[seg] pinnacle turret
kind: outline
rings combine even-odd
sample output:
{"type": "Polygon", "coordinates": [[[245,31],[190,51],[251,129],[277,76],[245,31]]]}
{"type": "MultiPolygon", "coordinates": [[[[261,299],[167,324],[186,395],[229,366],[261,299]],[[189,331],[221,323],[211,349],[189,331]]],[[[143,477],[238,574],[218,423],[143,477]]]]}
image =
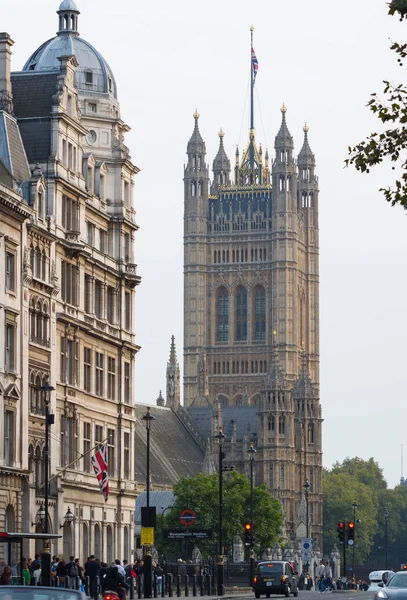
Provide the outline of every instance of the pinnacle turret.
{"type": "Polygon", "coordinates": [[[162,391],[160,389],[159,395],[156,401],[157,406],[164,407],[165,403],[165,401],[162,395],[162,391]]]}
{"type": "Polygon", "coordinates": [[[187,147],[187,151],[188,155],[206,155],[206,148],[205,143],[201,135],[198,122],[200,116],[196,109],[193,115],[195,121],[194,128],[192,135],[188,143],[187,147]]]}
{"type": "Polygon", "coordinates": [[[306,123],[303,128],[304,134],[304,140],[303,145],[298,155],[297,162],[299,166],[304,166],[311,167],[315,166],[315,156],[312,151],[309,144],[308,135],[309,128],[306,123]]]}
{"type": "Polygon", "coordinates": [[[217,193],[220,185],[225,184],[230,185],[230,172],[231,166],[230,161],[226,153],[224,146],[223,139],[225,134],[221,128],[219,134],[219,138],[220,140],[218,152],[213,162],[213,172],[214,176],[213,183],[211,187],[211,194],[217,193]]]}
{"type": "Polygon", "coordinates": [[[166,406],[176,409],[180,406],[180,370],[176,352],[175,339],[174,334],[171,339],[170,354],[169,360],[167,364],[166,379],[167,377],[167,387],[166,406]]]}
{"type": "Polygon", "coordinates": [[[275,150],[286,149],[293,149],[294,147],[293,138],[290,132],[289,132],[286,120],[286,115],[287,109],[284,103],[281,108],[282,118],[280,129],[275,139],[275,150]]]}

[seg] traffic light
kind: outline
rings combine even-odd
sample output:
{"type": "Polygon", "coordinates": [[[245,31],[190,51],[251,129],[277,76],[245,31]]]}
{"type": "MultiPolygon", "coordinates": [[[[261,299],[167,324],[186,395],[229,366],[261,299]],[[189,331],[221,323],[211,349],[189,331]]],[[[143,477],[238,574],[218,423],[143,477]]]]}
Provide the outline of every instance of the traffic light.
{"type": "Polygon", "coordinates": [[[251,545],[252,537],[252,527],[250,523],[246,523],[244,527],[244,544],[249,546],[251,545]]]}
{"type": "Polygon", "coordinates": [[[347,530],[348,536],[348,543],[349,545],[353,545],[354,541],[355,523],[351,521],[352,522],[348,522],[348,526],[347,530]]]}
{"type": "Polygon", "coordinates": [[[342,543],[344,542],[345,532],[345,525],[343,522],[339,522],[337,528],[338,536],[338,540],[342,543]]]}

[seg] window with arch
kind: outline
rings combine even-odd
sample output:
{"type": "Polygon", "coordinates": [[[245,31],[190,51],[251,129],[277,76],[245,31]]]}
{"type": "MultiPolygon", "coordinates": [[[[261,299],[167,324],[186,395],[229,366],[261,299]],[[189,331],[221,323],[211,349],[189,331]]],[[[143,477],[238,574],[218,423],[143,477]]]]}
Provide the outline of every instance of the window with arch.
{"type": "Polygon", "coordinates": [[[48,348],[50,344],[49,335],[49,320],[50,316],[49,314],[48,303],[40,299],[33,297],[30,302],[30,338],[31,342],[48,348]]]}
{"type": "Polygon", "coordinates": [[[309,476],[309,485],[310,483],[309,491],[312,493],[314,490],[314,476],[313,469],[310,469],[309,476]]]}
{"type": "Polygon", "coordinates": [[[247,340],[247,291],[243,286],[239,286],[236,291],[235,297],[236,299],[236,341],[243,341],[247,340]]]}
{"type": "Polygon", "coordinates": [[[255,290],[255,296],[254,309],[255,307],[254,321],[255,321],[254,325],[255,341],[265,341],[266,337],[266,296],[264,288],[261,286],[257,286],[255,290]]]}
{"type": "Polygon", "coordinates": [[[314,424],[312,423],[311,422],[308,426],[308,443],[314,443],[314,424]]]}
{"type": "Polygon", "coordinates": [[[221,342],[224,341],[228,341],[229,325],[229,294],[225,287],[221,287],[217,293],[217,341],[221,342]]]}
{"type": "Polygon", "coordinates": [[[270,416],[269,418],[268,416],[268,430],[274,432],[275,430],[275,418],[274,416],[270,416]]]}
{"type": "Polygon", "coordinates": [[[273,489],[274,485],[274,471],[273,466],[270,466],[269,469],[269,489],[273,489]]]}
{"type": "Polygon", "coordinates": [[[285,433],[285,418],[284,416],[280,416],[279,421],[279,434],[284,435],[285,433]]]}
{"type": "Polygon", "coordinates": [[[285,487],[285,470],[284,466],[281,466],[280,469],[280,489],[284,489],[285,487]]]}

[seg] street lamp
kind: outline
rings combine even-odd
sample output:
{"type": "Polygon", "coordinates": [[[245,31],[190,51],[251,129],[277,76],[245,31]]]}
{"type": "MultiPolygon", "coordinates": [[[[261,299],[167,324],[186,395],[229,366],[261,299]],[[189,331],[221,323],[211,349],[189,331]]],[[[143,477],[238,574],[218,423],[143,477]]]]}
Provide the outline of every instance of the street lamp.
{"type": "MultiPolygon", "coordinates": [[[[306,505],[306,537],[309,538],[309,494],[310,484],[307,479],[304,485],[306,505]]],[[[309,562],[307,559],[306,566],[306,572],[308,575],[309,566],[309,562]]]]}
{"type": "MultiPolygon", "coordinates": [[[[142,522],[142,527],[155,527],[155,517],[153,525],[150,521],[151,517],[150,512],[150,439],[151,423],[154,418],[150,413],[150,407],[147,407],[147,413],[141,418],[145,423],[147,436],[146,457],[146,502],[148,525],[142,522]]],[[[144,575],[144,598],[152,598],[152,557],[147,544],[145,547],[143,571],[144,575]]]]}
{"type": "MultiPolygon", "coordinates": [[[[353,584],[357,583],[356,582],[355,573],[355,542],[352,546],[352,570],[353,584]]],[[[356,528],[356,510],[358,507],[357,500],[355,499],[352,505],[353,509],[353,521],[356,528]]]]}
{"type": "Polygon", "coordinates": [[[64,522],[61,526],[60,524],[60,528],[69,527],[73,521],[74,521],[75,517],[70,508],[69,506],[68,509],[65,515],[64,516],[64,522]]]}
{"type": "Polygon", "coordinates": [[[221,426],[217,436],[219,447],[219,499],[218,503],[219,505],[218,528],[219,532],[218,539],[218,550],[217,573],[217,596],[224,596],[224,567],[223,531],[223,491],[222,487],[223,481],[223,459],[225,455],[223,451],[225,436],[222,431],[221,426]]]}
{"type": "Polygon", "coordinates": [[[251,587],[253,583],[254,573],[254,560],[253,537],[253,467],[256,451],[254,447],[253,442],[251,442],[248,451],[250,462],[250,530],[251,534],[250,539],[250,546],[249,569],[249,584],[251,587]]]}
{"type": "MultiPolygon", "coordinates": [[[[50,413],[51,393],[56,389],[47,382],[40,388],[43,395],[43,400],[45,408],[45,435],[44,458],[44,523],[43,530],[45,534],[49,533],[49,443],[50,427],[54,422],[54,415],[50,413]]],[[[44,539],[43,548],[41,555],[41,577],[43,586],[51,586],[51,559],[49,539],[44,539]]]]}
{"type": "Polygon", "coordinates": [[[38,510],[35,518],[35,522],[31,522],[32,526],[39,526],[43,530],[45,519],[45,510],[44,505],[42,502],[38,510]]]}
{"type": "Polygon", "coordinates": [[[389,512],[386,508],[384,513],[385,519],[385,568],[388,569],[388,522],[389,512]]]}

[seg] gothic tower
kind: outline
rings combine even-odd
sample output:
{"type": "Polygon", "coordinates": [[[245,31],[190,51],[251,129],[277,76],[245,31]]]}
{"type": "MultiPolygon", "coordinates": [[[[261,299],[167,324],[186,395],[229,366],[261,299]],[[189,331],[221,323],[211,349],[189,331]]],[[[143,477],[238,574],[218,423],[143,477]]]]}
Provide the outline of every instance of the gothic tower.
{"type": "Polygon", "coordinates": [[[266,481],[271,492],[279,497],[285,509],[287,532],[294,532],[305,480],[313,480],[309,496],[315,521],[313,530],[320,539],[322,516],[321,475],[322,471],[321,416],[319,401],[319,277],[318,254],[318,182],[315,172],[315,159],[308,142],[308,127],[304,126],[304,143],[296,161],[294,153],[294,141],[287,124],[287,109],[283,104],[280,128],[275,138],[275,155],[271,166],[268,150],[257,143],[254,125],[253,92],[255,73],[252,52],[251,103],[249,138],[243,152],[236,148],[233,174],[224,144],[225,134],[221,129],[218,152],[213,162],[213,176],[211,184],[205,159],[206,149],[198,125],[198,114],[194,113],[195,125],[187,150],[188,160],[184,173],[184,402],[199,428],[206,410],[213,420],[221,411],[226,450],[233,453],[235,466],[244,473],[247,469],[247,446],[252,441],[256,447],[256,482],[266,481]]]}
{"type": "MultiPolygon", "coordinates": [[[[167,364],[166,377],[166,406],[171,408],[176,409],[180,406],[180,372],[175,343],[174,334],[171,339],[170,354],[169,360],[167,364]]],[[[162,405],[161,391],[159,397],[157,400],[157,405],[162,405]]]]}

